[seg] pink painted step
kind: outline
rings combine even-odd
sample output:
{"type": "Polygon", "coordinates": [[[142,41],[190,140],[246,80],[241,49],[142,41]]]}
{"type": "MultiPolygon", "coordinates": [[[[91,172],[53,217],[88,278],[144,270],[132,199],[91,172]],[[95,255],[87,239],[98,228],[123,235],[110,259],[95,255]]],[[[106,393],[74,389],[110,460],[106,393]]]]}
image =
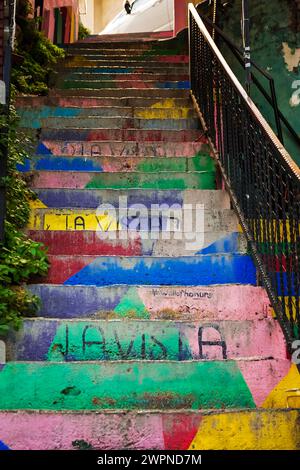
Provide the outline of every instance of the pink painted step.
{"type": "Polygon", "coordinates": [[[44,140],[43,144],[52,154],[60,156],[89,156],[87,157],[99,156],[123,158],[132,157],[194,157],[198,152],[202,151],[209,152],[206,139],[203,135],[197,142],[161,142],[157,141],[151,142],[113,141],[109,142],[103,141],[92,141],[88,142],[82,141],[69,141],[65,142],[54,140],[44,140]]]}

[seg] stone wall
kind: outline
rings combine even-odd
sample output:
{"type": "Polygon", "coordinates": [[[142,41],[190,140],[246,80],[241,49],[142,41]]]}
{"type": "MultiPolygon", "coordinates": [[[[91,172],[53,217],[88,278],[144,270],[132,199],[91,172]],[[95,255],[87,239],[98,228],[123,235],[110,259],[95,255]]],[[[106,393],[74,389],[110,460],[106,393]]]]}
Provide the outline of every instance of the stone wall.
{"type": "MultiPolygon", "coordinates": [[[[272,6],[265,0],[252,0],[250,4],[252,57],[260,66],[269,71],[275,80],[279,106],[282,112],[300,135],[300,12],[300,0],[272,0],[272,6]]],[[[241,47],[240,19],[241,13],[241,2],[237,0],[231,0],[221,26],[241,47]]],[[[253,88],[252,96],[273,128],[275,128],[273,113],[271,108],[262,97],[255,93],[255,89],[253,88]]],[[[300,155],[299,148],[286,133],[285,138],[285,145],[298,164],[300,163],[300,155]]],[[[236,61],[229,53],[225,52],[226,57],[236,72],[236,61]]],[[[238,76],[243,82],[244,78],[243,72],[238,76]]]]}

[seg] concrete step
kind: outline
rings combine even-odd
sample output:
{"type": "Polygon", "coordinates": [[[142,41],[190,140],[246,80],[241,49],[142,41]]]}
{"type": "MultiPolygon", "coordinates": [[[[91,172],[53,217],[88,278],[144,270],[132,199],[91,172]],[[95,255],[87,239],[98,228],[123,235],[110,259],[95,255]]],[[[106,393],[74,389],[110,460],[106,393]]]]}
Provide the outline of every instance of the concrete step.
{"type": "Polygon", "coordinates": [[[189,64],[189,55],[168,55],[154,56],[140,55],[131,55],[126,53],[122,55],[103,55],[96,52],[92,54],[68,55],[63,65],[70,63],[78,65],[89,64],[90,62],[100,64],[114,65],[123,66],[124,64],[129,66],[140,65],[142,66],[145,62],[149,66],[154,64],[157,66],[167,64],[169,67],[175,64],[189,64]]]}
{"type": "Polygon", "coordinates": [[[104,129],[100,130],[96,129],[83,129],[79,128],[57,129],[53,129],[43,128],[40,134],[42,141],[57,140],[62,140],[65,144],[69,141],[99,141],[140,142],[193,142],[201,139],[201,143],[204,140],[203,135],[199,130],[157,130],[135,129],[104,129]]]}
{"type": "Polygon", "coordinates": [[[31,171],[35,170],[40,171],[83,171],[119,173],[122,172],[140,172],[158,173],[164,171],[177,172],[214,170],[214,165],[212,158],[208,155],[204,155],[193,157],[173,157],[166,159],[159,157],[151,157],[147,158],[141,157],[103,157],[93,156],[88,158],[80,156],[73,157],[67,156],[39,155],[26,160],[25,165],[18,165],[18,171],[31,171]]]}
{"type": "Polygon", "coordinates": [[[174,285],[196,286],[201,285],[247,284],[256,285],[256,269],[250,256],[239,254],[214,254],[210,255],[199,255],[192,257],[167,258],[163,257],[119,257],[59,256],[49,256],[50,266],[49,272],[45,282],[52,284],[81,285],[107,286],[116,284],[129,286],[138,284],[163,286],[174,285]]]}
{"type": "MultiPolygon", "coordinates": [[[[41,119],[41,127],[49,129],[73,129],[77,128],[82,130],[85,129],[124,129],[169,130],[179,130],[200,129],[200,120],[197,118],[191,118],[187,119],[183,118],[177,119],[172,118],[170,119],[162,118],[154,119],[146,118],[112,117],[85,116],[81,117],[53,117],[41,119]]],[[[27,121],[27,127],[33,127],[31,121],[27,121]]]]}
{"type": "Polygon", "coordinates": [[[176,77],[175,80],[189,80],[189,64],[175,64],[171,69],[170,67],[162,68],[161,65],[157,67],[153,66],[148,66],[146,62],[143,66],[127,67],[120,67],[116,65],[108,66],[81,66],[57,67],[51,74],[51,80],[58,80],[61,78],[67,77],[80,78],[81,75],[85,78],[98,79],[104,79],[106,76],[113,80],[117,77],[120,79],[129,79],[132,77],[139,78],[141,77],[151,79],[160,77],[164,80],[170,80],[171,77],[176,77]]]}
{"type": "Polygon", "coordinates": [[[66,51],[77,49],[83,51],[86,49],[101,50],[105,49],[109,50],[122,49],[130,50],[132,49],[142,51],[154,50],[169,49],[184,47],[184,44],[179,44],[176,40],[172,42],[172,39],[156,40],[150,40],[144,41],[139,40],[133,41],[129,41],[124,37],[124,41],[116,41],[116,35],[111,35],[111,40],[103,42],[99,41],[103,36],[98,35],[91,40],[89,37],[88,40],[81,41],[63,46],[66,51]]]}
{"type": "Polygon", "coordinates": [[[37,112],[41,109],[59,108],[59,113],[61,108],[72,108],[75,112],[85,108],[91,109],[96,108],[105,107],[122,108],[126,107],[135,108],[145,108],[149,110],[149,108],[177,108],[192,108],[192,103],[190,98],[171,98],[163,99],[154,97],[150,98],[146,96],[142,98],[134,97],[130,98],[124,97],[106,98],[108,97],[87,97],[81,96],[71,97],[61,97],[58,93],[56,96],[52,89],[51,96],[46,97],[26,96],[18,97],[16,102],[19,110],[23,108],[28,109],[28,108],[35,112],[34,108],[38,108],[37,112]]]}
{"type": "Polygon", "coordinates": [[[159,141],[153,142],[112,141],[108,142],[102,141],[80,141],[76,140],[63,141],[43,139],[43,143],[38,146],[37,151],[38,154],[64,156],[72,156],[95,157],[100,156],[117,158],[118,157],[126,158],[127,157],[156,157],[160,158],[183,157],[194,157],[200,152],[210,153],[205,136],[202,134],[198,141],[186,142],[163,142],[159,141]]]}
{"type": "Polygon", "coordinates": [[[84,63],[78,64],[75,62],[70,61],[63,65],[59,65],[52,71],[51,75],[53,78],[73,73],[103,74],[140,74],[144,73],[149,74],[165,75],[176,74],[189,74],[189,64],[181,63],[169,65],[167,63],[163,64],[156,64],[145,62],[132,65],[127,64],[125,65],[119,65],[114,63],[110,64],[104,64],[96,62],[86,61],[84,63]]]}
{"type": "Polygon", "coordinates": [[[122,50],[130,51],[132,50],[141,52],[142,51],[151,51],[172,50],[176,50],[180,48],[180,47],[184,48],[184,46],[165,41],[158,41],[136,42],[126,42],[126,40],[123,42],[116,42],[114,41],[102,43],[92,41],[86,42],[78,42],[71,44],[63,46],[66,52],[77,50],[80,52],[84,52],[86,50],[101,51],[105,50],[109,51],[122,50]]]}
{"type": "Polygon", "coordinates": [[[168,320],[216,322],[229,320],[234,321],[259,321],[271,317],[271,308],[269,300],[264,288],[247,285],[184,286],[167,286],[163,287],[134,285],[130,286],[108,286],[104,287],[39,284],[28,286],[30,292],[40,297],[41,301],[38,313],[39,317],[68,319],[77,318],[108,319],[163,319],[168,320]]]}
{"type": "MultiPolygon", "coordinates": [[[[112,36],[113,39],[109,42],[101,42],[93,40],[93,41],[90,40],[78,41],[75,43],[70,44],[66,44],[62,46],[67,53],[70,50],[77,49],[83,51],[86,49],[100,50],[100,51],[104,49],[109,50],[121,49],[132,50],[130,49],[144,51],[152,50],[153,48],[158,49],[166,49],[166,45],[165,41],[149,40],[146,42],[137,41],[133,42],[124,40],[125,41],[117,41],[117,42],[113,40],[115,35],[112,36]]],[[[168,48],[175,47],[172,45],[168,48]]],[[[98,36],[97,39],[101,37],[102,36],[98,36]]]]}
{"type": "Polygon", "coordinates": [[[174,361],[203,360],[212,361],[257,359],[255,360],[286,359],[286,348],[284,338],[279,325],[274,319],[270,318],[259,321],[217,321],[213,324],[205,322],[193,322],[162,320],[68,320],[63,320],[36,318],[24,320],[21,330],[12,333],[6,342],[7,352],[7,361],[41,361],[60,362],[93,361],[119,361],[123,360],[140,361],[158,361],[165,360],[174,361]]]}
{"type": "Polygon", "coordinates": [[[115,88],[97,89],[87,88],[85,89],[71,88],[67,89],[55,90],[54,94],[50,89],[49,94],[50,98],[55,96],[61,98],[70,96],[71,97],[79,96],[80,97],[99,97],[112,98],[116,97],[123,98],[155,98],[156,102],[167,99],[178,98],[188,99],[190,96],[189,90],[185,89],[143,88],[115,88]]]}
{"type": "Polygon", "coordinates": [[[82,57],[86,56],[95,55],[113,57],[131,56],[138,57],[169,56],[179,55],[181,56],[186,54],[183,48],[169,48],[164,47],[154,48],[149,48],[149,47],[145,50],[141,50],[138,46],[129,48],[124,46],[122,47],[111,48],[101,47],[96,48],[94,47],[74,47],[66,49],[67,56],[78,56],[82,57]]]}
{"type": "Polygon", "coordinates": [[[188,71],[189,62],[185,61],[181,62],[179,59],[177,62],[168,63],[168,61],[161,61],[160,59],[148,60],[150,59],[140,60],[139,58],[135,59],[129,59],[124,56],[123,60],[103,58],[86,58],[77,57],[79,58],[70,59],[64,62],[63,66],[58,67],[56,71],[60,74],[61,70],[63,74],[74,68],[83,68],[87,69],[94,68],[105,68],[110,69],[114,67],[121,69],[144,69],[144,71],[155,70],[159,73],[159,68],[161,73],[166,73],[166,71],[173,71],[174,69],[180,69],[186,72],[188,71]]]}
{"type": "Polygon", "coordinates": [[[38,128],[42,127],[41,119],[58,118],[93,117],[91,116],[102,117],[118,117],[137,118],[160,119],[179,119],[196,118],[196,112],[191,106],[174,108],[156,108],[150,109],[146,107],[121,107],[103,106],[80,108],[82,107],[55,107],[45,106],[38,108],[18,108],[17,110],[18,114],[21,119],[20,124],[21,127],[26,127],[29,123],[30,127],[38,128]]]}
{"type": "Polygon", "coordinates": [[[178,39],[173,37],[173,31],[161,31],[159,32],[153,32],[131,33],[105,34],[107,35],[101,34],[91,35],[84,39],[75,43],[74,42],[74,46],[78,44],[88,44],[88,45],[93,43],[103,45],[109,44],[114,45],[120,43],[126,45],[131,43],[144,44],[149,44],[154,43],[159,45],[161,44],[165,46],[165,44],[169,44],[168,39],[172,44],[173,42],[177,43],[178,39]]]}
{"type": "Polygon", "coordinates": [[[108,81],[100,80],[94,79],[96,80],[70,80],[69,78],[65,78],[65,79],[57,84],[57,89],[115,89],[113,88],[122,89],[179,89],[190,90],[190,82],[186,80],[184,81],[164,81],[160,78],[149,80],[139,79],[135,80],[131,79],[126,80],[112,80],[108,81]]]}
{"type": "Polygon", "coordinates": [[[209,411],[171,411],[162,413],[158,411],[118,412],[105,411],[99,412],[75,412],[9,411],[0,412],[1,438],[13,450],[83,450],[87,449],[104,451],[113,450],[182,450],[257,450],[300,450],[295,437],[299,435],[300,411],[285,409],[255,409],[257,410],[209,411]],[[64,429],[58,434],[57,429],[64,429]]]}
{"type": "Polygon", "coordinates": [[[204,190],[215,189],[215,169],[206,171],[192,172],[161,172],[157,174],[141,172],[109,173],[99,172],[43,171],[37,172],[30,176],[30,184],[32,188],[47,189],[135,189],[172,190],[195,189],[202,189],[204,190]]]}
{"type": "Polygon", "coordinates": [[[178,233],[170,232],[167,237],[161,232],[155,234],[154,238],[150,232],[127,231],[109,232],[109,237],[106,232],[84,231],[76,231],[50,230],[27,230],[27,234],[31,239],[44,244],[47,248],[47,254],[52,255],[59,255],[118,256],[139,256],[172,257],[194,256],[195,254],[222,253],[247,253],[247,242],[243,235],[236,232],[206,232],[200,235],[192,232],[187,232],[181,241],[177,239],[178,233]],[[193,244],[190,243],[194,240],[193,244]]]}
{"type": "MultiPolygon", "coordinates": [[[[115,205],[111,203],[100,206],[96,209],[80,209],[54,208],[32,209],[27,229],[34,230],[91,231],[105,233],[125,230],[136,232],[166,232],[176,232],[179,240],[186,233],[224,232],[229,233],[238,231],[238,220],[234,212],[229,209],[206,209],[201,206],[182,207],[178,205],[170,208],[168,204],[161,206],[153,206],[149,209],[141,204],[135,206],[115,205]]],[[[120,200],[121,205],[128,201],[120,200]]]]}
{"type": "Polygon", "coordinates": [[[94,81],[105,81],[103,82],[115,81],[119,82],[125,80],[134,82],[143,81],[147,82],[152,80],[156,82],[180,82],[189,81],[189,74],[185,73],[181,70],[177,72],[173,70],[168,73],[164,73],[161,71],[157,73],[153,71],[143,71],[137,72],[135,71],[131,73],[126,71],[119,73],[105,73],[101,71],[97,73],[94,71],[84,71],[74,72],[72,69],[72,72],[68,71],[64,77],[58,76],[63,80],[73,80],[94,81]]]}
{"type": "Polygon", "coordinates": [[[117,208],[121,201],[129,207],[139,204],[149,208],[155,204],[182,207],[191,203],[194,207],[198,204],[203,204],[206,210],[214,209],[215,210],[230,209],[230,200],[227,192],[219,190],[186,190],[182,191],[176,190],[165,191],[149,190],[104,190],[98,189],[79,190],[71,189],[67,190],[63,189],[36,189],[37,198],[43,203],[41,207],[58,208],[85,208],[96,209],[102,204],[110,204],[117,208]]]}
{"type": "Polygon", "coordinates": [[[0,410],[30,409],[41,410],[140,410],[144,409],[161,410],[180,410],[232,408],[255,408],[255,403],[241,371],[241,364],[234,361],[187,361],[179,362],[161,361],[155,362],[122,361],[118,362],[73,362],[68,363],[12,362],[5,365],[0,373],[0,410]]]}

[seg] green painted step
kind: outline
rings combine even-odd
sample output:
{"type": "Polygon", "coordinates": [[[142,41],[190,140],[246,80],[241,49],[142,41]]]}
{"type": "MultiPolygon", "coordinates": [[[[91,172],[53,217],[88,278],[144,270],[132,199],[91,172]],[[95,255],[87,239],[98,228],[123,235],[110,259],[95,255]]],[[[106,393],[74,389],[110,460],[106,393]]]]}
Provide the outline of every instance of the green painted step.
{"type": "Polygon", "coordinates": [[[90,157],[74,156],[57,156],[53,155],[49,156],[41,155],[30,158],[30,170],[55,170],[84,171],[84,163],[95,169],[102,168],[106,171],[112,172],[133,172],[131,171],[146,173],[169,172],[175,172],[214,171],[215,168],[214,163],[211,157],[207,155],[201,155],[194,157],[171,157],[167,158],[151,157],[102,157],[94,156],[90,157]]]}
{"type": "Polygon", "coordinates": [[[142,409],[192,409],[256,408],[248,387],[236,362],[226,361],[199,362],[195,361],[181,362],[124,362],[90,363],[7,363],[0,373],[0,410],[22,409],[59,410],[142,409]]]}
{"type": "Polygon", "coordinates": [[[215,189],[215,172],[214,170],[196,173],[175,173],[169,174],[168,172],[155,174],[151,173],[124,173],[104,173],[96,174],[85,187],[87,189],[140,189],[155,189],[159,190],[186,189],[215,189]]]}

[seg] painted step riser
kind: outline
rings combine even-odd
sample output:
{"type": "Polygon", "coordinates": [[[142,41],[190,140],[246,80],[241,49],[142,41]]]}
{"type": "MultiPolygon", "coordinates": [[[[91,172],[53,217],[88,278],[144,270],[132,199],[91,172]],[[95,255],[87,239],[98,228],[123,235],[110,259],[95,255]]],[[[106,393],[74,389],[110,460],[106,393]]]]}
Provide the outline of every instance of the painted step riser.
{"type": "Polygon", "coordinates": [[[123,88],[121,89],[114,88],[110,89],[68,89],[56,90],[55,94],[49,93],[50,98],[54,96],[57,97],[66,97],[70,96],[73,97],[77,96],[82,97],[97,97],[112,98],[116,97],[129,99],[133,97],[142,98],[155,98],[157,102],[163,99],[178,98],[188,99],[190,96],[189,90],[181,89],[157,89],[149,88],[145,89],[123,88]]]}
{"type": "Polygon", "coordinates": [[[185,62],[187,55],[186,55],[185,51],[169,51],[168,50],[152,51],[151,50],[142,52],[138,50],[132,49],[128,50],[124,49],[119,49],[111,50],[113,49],[101,50],[90,49],[80,50],[81,49],[68,52],[66,58],[66,62],[74,61],[99,60],[116,61],[119,57],[121,61],[123,60],[129,60],[156,61],[160,63],[165,62],[167,57],[171,58],[172,63],[177,63],[177,57],[183,57],[185,62]],[[178,53],[178,55],[173,55],[178,53]]]}
{"type": "Polygon", "coordinates": [[[275,320],[269,319],[260,322],[246,321],[227,321],[211,323],[202,322],[150,321],[107,321],[103,320],[73,321],[68,322],[55,320],[51,321],[37,319],[33,320],[24,320],[23,328],[17,333],[12,333],[6,343],[8,361],[46,361],[55,362],[88,361],[150,360],[154,361],[167,360],[174,361],[197,360],[213,361],[257,358],[261,360],[268,359],[274,355],[278,359],[286,359],[286,347],[280,327],[275,320]]]}
{"type": "Polygon", "coordinates": [[[157,60],[152,60],[128,59],[124,58],[123,60],[103,59],[99,58],[97,59],[87,58],[84,60],[70,60],[65,63],[64,62],[64,66],[57,69],[57,73],[63,72],[64,73],[72,70],[73,69],[83,68],[87,70],[91,68],[105,68],[109,69],[114,67],[121,69],[129,69],[149,71],[153,69],[163,74],[167,71],[173,72],[174,68],[179,69],[187,73],[189,64],[188,62],[177,62],[175,63],[161,62],[157,60]]]}
{"type": "Polygon", "coordinates": [[[191,204],[195,207],[196,204],[203,204],[206,210],[214,210],[230,209],[230,202],[228,194],[224,191],[210,190],[161,191],[141,190],[116,191],[114,190],[57,190],[37,189],[36,193],[39,200],[48,207],[57,208],[86,208],[97,209],[102,204],[110,204],[117,208],[119,206],[121,198],[129,207],[137,204],[141,204],[149,209],[154,204],[168,204],[170,207],[175,204],[181,207],[185,204],[191,204]]]}
{"type": "Polygon", "coordinates": [[[45,107],[66,108],[70,107],[76,112],[78,112],[84,108],[88,108],[90,109],[104,107],[122,108],[126,107],[135,108],[175,108],[190,108],[192,105],[190,98],[174,98],[161,100],[160,98],[149,98],[145,97],[141,98],[126,98],[124,97],[114,98],[80,97],[69,97],[63,98],[52,94],[52,97],[17,97],[17,105],[19,109],[28,108],[35,112],[35,108],[45,107]]]}
{"type": "Polygon", "coordinates": [[[67,58],[65,63],[66,67],[69,63],[79,65],[94,63],[94,62],[101,63],[115,64],[119,66],[123,64],[123,63],[131,65],[136,64],[142,64],[147,63],[148,65],[152,64],[161,65],[163,68],[166,63],[170,66],[174,64],[189,64],[189,57],[186,55],[176,55],[154,56],[143,56],[129,55],[125,54],[116,56],[112,55],[91,54],[85,55],[83,54],[78,56],[76,55],[68,57],[67,58]]]}
{"type": "MultiPolygon", "coordinates": [[[[81,53],[85,51],[98,51],[101,53],[104,51],[112,52],[121,50],[128,51],[139,51],[140,54],[141,51],[152,52],[159,52],[164,50],[173,51],[174,48],[176,51],[180,48],[175,45],[170,48],[166,48],[166,45],[159,42],[152,42],[142,43],[144,42],[137,43],[133,43],[125,41],[123,42],[113,42],[99,43],[90,41],[86,43],[76,42],[76,44],[65,46],[63,47],[67,53],[77,51],[81,53]]],[[[181,49],[184,49],[183,45],[181,49]]]]}
{"type": "Polygon", "coordinates": [[[214,412],[185,412],[153,413],[146,412],[132,413],[72,413],[4,412],[0,413],[1,439],[13,450],[76,450],[80,449],[103,450],[155,450],[226,450],[299,450],[300,446],[296,443],[295,438],[300,432],[300,413],[296,410],[252,410],[254,411],[214,412]],[[58,429],[63,431],[58,434],[58,429]],[[283,431],[278,434],[278,429],[283,431]]]}
{"type": "Polygon", "coordinates": [[[122,142],[126,141],[137,142],[152,142],[156,141],[161,142],[191,142],[196,141],[203,138],[200,131],[196,130],[185,130],[179,131],[169,130],[171,131],[128,129],[105,129],[101,130],[63,129],[42,129],[41,136],[42,140],[61,140],[65,142],[72,141],[117,141],[122,142]]]}
{"type": "MultiPolygon", "coordinates": [[[[124,36],[124,41],[114,41],[113,38],[110,42],[106,40],[105,43],[102,39],[103,35],[99,36],[94,36],[84,40],[78,41],[74,44],[62,45],[66,52],[70,50],[77,49],[81,51],[86,49],[101,50],[106,50],[125,49],[136,49],[144,51],[153,50],[153,48],[160,50],[161,48],[165,50],[165,45],[157,41],[146,40],[147,42],[142,41],[138,42],[127,41],[124,36]]],[[[129,39],[128,35],[126,39],[129,39]]]]}
{"type": "Polygon", "coordinates": [[[96,90],[101,89],[115,89],[113,88],[122,89],[169,89],[188,90],[190,89],[190,85],[189,81],[179,81],[147,80],[113,80],[109,81],[93,80],[86,81],[82,80],[72,80],[66,79],[61,83],[57,84],[57,89],[62,89],[66,90],[71,89],[92,89],[96,90]]]}
{"type": "Polygon", "coordinates": [[[255,403],[238,364],[232,361],[201,362],[123,362],[73,363],[7,363],[0,373],[0,410],[16,409],[65,410],[119,410],[124,409],[139,410],[143,409],[164,410],[239,408],[255,408],[255,403]]]}
{"type": "Polygon", "coordinates": [[[157,50],[169,48],[179,47],[177,39],[173,40],[172,36],[169,33],[166,38],[166,33],[164,33],[164,37],[153,37],[153,39],[141,37],[141,35],[134,41],[131,39],[136,35],[123,35],[119,34],[109,35],[93,35],[83,40],[79,40],[74,44],[64,45],[63,47],[67,50],[75,48],[82,49],[111,49],[120,48],[146,50],[159,49],[157,50]],[[161,39],[165,39],[165,41],[160,41],[161,39]],[[121,40],[117,38],[123,38],[121,40]]]}
{"type": "Polygon", "coordinates": [[[67,75],[75,73],[100,74],[144,74],[154,74],[162,76],[166,75],[182,74],[189,75],[189,64],[175,64],[170,66],[167,64],[162,65],[153,63],[148,64],[148,62],[130,65],[131,64],[118,64],[112,63],[104,64],[97,62],[93,62],[91,63],[77,64],[69,63],[63,67],[59,67],[54,71],[52,72],[51,79],[52,80],[58,79],[67,75]]]}
{"type": "Polygon", "coordinates": [[[97,211],[93,210],[83,209],[78,211],[70,209],[33,209],[27,229],[34,230],[91,231],[99,232],[99,237],[103,230],[106,237],[110,231],[113,237],[116,231],[128,230],[138,234],[141,230],[141,237],[144,231],[144,236],[150,236],[150,227],[155,234],[154,236],[159,236],[158,233],[165,232],[166,238],[169,233],[176,233],[178,237],[191,233],[233,232],[237,232],[238,226],[238,221],[234,212],[230,210],[217,210],[215,209],[202,211],[202,207],[197,209],[192,207],[183,209],[179,206],[172,208],[154,208],[149,209],[141,206],[135,207],[126,207],[119,210],[119,206],[114,207],[111,203],[109,206],[99,207],[97,211]]]}
{"type": "Polygon", "coordinates": [[[98,172],[94,173],[90,172],[86,173],[82,172],[54,172],[56,171],[34,173],[30,183],[32,188],[41,189],[46,188],[51,189],[134,189],[173,190],[196,189],[210,190],[215,188],[215,172],[211,171],[195,173],[171,173],[165,172],[162,179],[162,174],[154,176],[152,173],[102,173],[98,172]]]}
{"type": "Polygon", "coordinates": [[[76,107],[41,107],[40,109],[24,108],[18,108],[17,110],[18,114],[21,119],[20,123],[21,127],[26,127],[29,123],[31,127],[42,127],[41,119],[56,118],[65,118],[86,117],[90,117],[94,116],[98,117],[119,117],[136,118],[159,119],[169,119],[196,118],[196,113],[192,107],[156,108],[153,109],[145,107],[115,107],[109,106],[85,108],[76,107]],[[38,124],[33,124],[36,120],[38,124]]]}
{"type": "MultiPolygon", "coordinates": [[[[216,232],[207,232],[201,237],[198,235],[199,242],[190,247],[185,240],[176,240],[174,233],[170,233],[168,239],[164,240],[162,234],[159,235],[159,240],[154,240],[152,234],[131,232],[114,232],[110,234],[111,238],[99,233],[93,232],[79,232],[53,231],[49,230],[39,231],[28,230],[28,235],[31,239],[44,244],[47,248],[47,254],[52,255],[77,256],[81,255],[96,256],[143,256],[166,257],[193,256],[197,253],[232,253],[247,253],[247,244],[245,240],[242,236],[238,237],[236,233],[216,232]]],[[[190,240],[195,239],[195,234],[189,233],[185,236],[190,240]]]]}
{"type": "Polygon", "coordinates": [[[101,318],[105,319],[116,318],[158,319],[192,321],[206,321],[210,322],[230,320],[235,321],[258,321],[267,318],[271,315],[270,303],[266,293],[262,288],[249,286],[202,286],[193,287],[189,286],[167,287],[115,286],[105,287],[83,286],[56,286],[42,284],[29,286],[29,291],[41,297],[41,305],[38,313],[39,317],[68,319],[77,318],[101,318]]]}
{"type": "Polygon", "coordinates": [[[160,77],[164,79],[169,79],[173,76],[177,78],[183,76],[185,80],[189,80],[189,66],[180,64],[176,65],[171,68],[166,67],[166,68],[151,66],[147,66],[145,63],[145,66],[127,67],[119,67],[115,65],[109,66],[81,66],[77,66],[65,68],[59,68],[54,72],[52,72],[51,80],[63,78],[67,76],[73,76],[77,77],[81,75],[85,77],[86,75],[91,77],[92,80],[97,78],[102,79],[106,76],[110,76],[113,81],[118,75],[119,78],[126,77],[123,79],[128,79],[135,76],[140,77],[149,76],[149,79],[160,77]]]}
{"type": "MultiPolygon", "coordinates": [[[[84,117],[80,118],[72,117],[68,118],[60,117],[52,117],[54,118],[41,119],[40,127],[50,129],[72,129],[77,128],[81,130],[86,129],[90,130],[91,129],[121,129],[156,130],[181,130],[200,129],[200,122],[198,118],[192,119],[147,119],[136,119],[123,117],[84,117]]],[[[28,127],[36,128],[35,122],[30,120],[26,122],[28,127]]]]}
{"type": "Polygon", "coordinates": [[[105,48],[89,48],[76,47],[67,49],[68,56],[78,56],[83,57],[93,55],[106,56],[113,57],[132,56],[136,57],[138,56],[150,58],[154,56],[174,56],[174,54],[182,55],[186,55],[186,51],[182,49],[177,48],[173,49],[165,49],[161,47],[158,49],[154,49],[148,48],[148,50],[141,52],[140,48],[129,48],[125,47],[121,48],[118,47],[113,49],[104,47],[105,48]]]}
{"type": "Polygon", "coordinates": [[[166,160],[161,158],[158,159],[154,157],[150,158],[128,157],[95,157],[90,158],[82,157],[66,157],[49,155],[34,157],[26,160],[24,165],[18,165],[18,171],[90,171],[108,172],[112,173],[119,172],[136,172],[140,171],[144,172],[155,173],[163,171],[177,172],[192,171],[204,171],[212,167],[209,160],[212,157],[193,157],[187,158],[183,157],[179,158],[170,158],[166,160]]]}
{"type": "Polygon", "coordinates": [[[145,143],[141,142],[130,142],[126,141],[120,142],[108,142],[64,141],[65,142],[44,140],[43,144],[37,149],[37,153],[53,154],[60,156],[74,156],[95,157],[99,156],[112,157],[120,157],[125,158],[130,156],[135,157],[157,157],[161,158],[178,157],[193,157],[199,152],[204,151],[210,153],[205,137],[201,137],[198,142],[152,142],[145,143]]]}
{"type": "Polygon", "coordinates": [[[73,80],[90,81],[100,80],[101,81],[125,81],[132,80],[133,82],[142,81],[146,81],[165,82],[169,81],[174,82],[178,82],[189,81],[189,74],[187,73],[185,74],[181,71],[177,73],[173,71],[168,74],[158,73],[146,73],[148,72],[132,73],[127,72],[119,73],[111,73],[113,74],[105,73],[81,73],[67,72],[65,76],[58,75],[60,82],[67,79],[69,81],[73,80]]]}
{"type": "Polygon", "coordinates": [[[159,286],[178,285],[184,286],[237,284],[246,285],[256,285],[256,270],[252,260],[249,256],[236,254],[237,255],[201,255],[193,257],[168,258],[138,257],[115,257],[63,256],[49,256],[50,267],[46,282],[53,284],[106,286],[115,285],[155,285],[159,286]]]}
{"type": "Polygon", "coordinates": [[[145,38],[144,35],[130,34],[131,36],[122,34],[104,35],[92,35],[85,39],[77,41],[76,44],[63,45],[66,51],[71,50],[74,48],[83,49],[108,49],[123,48],[144,50],[161,49],[170,48],[179,47],[177,39],[173,40],[172,34],[160,33],[158,38],[156,34],[152,39],[149,37],[145,38]],[[136,36],[135,40],[132,39],[136,36]]]}
{"type": "Polygon", "coordinates": [[[172,30],[167,32],[148,33],[130,33],[130,35],[126,34],[114,34],[100,35],[98,34],[89,36],[89,37],[79,41],[75,44],[87,46],[91,44],[104,47],[107,47],[107,45],[114,45],[121,44],[123,47],[129,44],[135,45],[140,44],[152,45],[150,44],[165,45],[159,41],[165,40],[174,41],[172,30]]]}
{"type": "Polygon", "coordinates": [[[152,44],[163,45],[165,46],[165,43],[159,42],[163,40],[168,40],[173,43],[174,40],[172,31],[165,31],[163,32],[152,32],[140,33],[120,34],[122,33],[114,34],[100,35],[98,34],[89,36],[83,40],[79,40],[76,44],[82,45],[86,45],[93,44],[104,47],[108,44],[112,45],[121,44],[125,45],[130,44],[144,44],[148,45],[152,44]]]}

